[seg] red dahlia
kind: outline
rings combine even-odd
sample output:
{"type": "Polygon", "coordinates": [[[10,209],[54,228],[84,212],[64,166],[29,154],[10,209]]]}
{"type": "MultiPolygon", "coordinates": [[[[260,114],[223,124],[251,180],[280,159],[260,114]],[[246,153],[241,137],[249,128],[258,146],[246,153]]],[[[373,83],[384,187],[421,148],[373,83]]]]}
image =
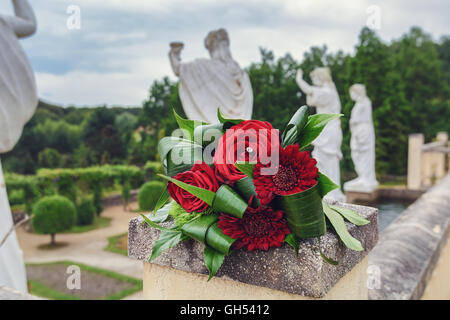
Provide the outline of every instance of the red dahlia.
{"type": "Polygon", "coordinates": [[[290,145],[285,148],[280,148],[280,156],[278,169],[276,174],[272,175],[261,175],[261,168],[270,166],[259,163],[255,165],[253,173],[253,180],[256,190],[257,195],[262,205],[266,205],[271,202],[276,195],[287,195],[297,193],[308,189],[312,187],[316,184],[318,176],[318,170],[316,166],[316,160],[310,157],[309,151],[303,152],[299,152],[299,144],[290,145]]]}
{"type": "Polygon", "coordinates": [[[233,245],[234,249],[239,249],[245,246],[249,251],[256,250],[268,250],[269,248],[282,246],[286,235],[290,233],[286,220],[283,218],[284,212],[280,210],[274,210],[269,207],[263,207],[261,206],[256,209],[250,207],[249,206],[242,219],[237,218],[226,214],[220,214],[218,225],[224,234],[228,235],[232,238],[237,240],[233,245]]]}

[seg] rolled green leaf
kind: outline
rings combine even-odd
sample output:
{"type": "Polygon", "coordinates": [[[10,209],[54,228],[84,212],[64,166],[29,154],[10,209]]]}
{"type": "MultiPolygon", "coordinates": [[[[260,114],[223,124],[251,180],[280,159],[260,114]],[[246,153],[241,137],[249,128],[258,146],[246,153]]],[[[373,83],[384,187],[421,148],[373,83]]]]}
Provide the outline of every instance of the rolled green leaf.
{"type": "Polygon", "coordinates": [[[291,246],[295,251],[295,252],[298,257],[299,249],[299,241],[294,234],[290,233],[291,234],[286,235],[285,240],[285,242],[291,246]]]}
{"type": "Polygon", "coordinates": [[[323,200],[323,209],[325,214],[328,219],[341,240],[349,249],[357,251],[362,251],[364,250],[360,241],[354,238],[348,231],[343,218],[341,215],[329,207],[329,205],[323,200]]]}
{"type": "Polygon", "coordinates": [[[158,210],[159,210],[166,204],[170,197],[170,195],[167,188],[166,187],[160,196],[157,202],[153,211],[153,215],[155,216],[158,210]]]}
{"type": "Polygon", "coordinates": [[[221,212],[229,214],[239,218],[242,218],[248,206],[248,204],[239,196],[237,192],[227,185],[223,185],[217,190],[212,207],[215,212],[221,212]]]}
{"type": "Polygon", "coordinates": [[[297,142],[299,135],[307,122],[309,113],[307,106],[301,106],[297,111],[291,119],[284,130],[282,134],[282,147],[284,148],[288,145],[294,144],[297,142]]]}
{"type": "Polygon", "coordinates": [[[252,201],[251,205],[253,208],[257,208],[260,204],[260,202],[258,198],[257,197],[256,189],[255,187],[252,179],[248,177],[239,180],[235,182],[234,187],[240,196],[241,196],[248,204],[251,197],[252,201]]]}
{"type": "Polygon", "coordinates": [[[316,114],[312,116],[309,116],[306,124],[299,134],[297,140],[300,146],[300,151],[304,150],[318,137],[325,127],[329,122],[344,115],[341,114],[316,114]]]}
{"type": "Polygon", "coordinates": [[[218,218],[218,215],[212,214],[206,215],[201,216],[197,219],[183,225],[181,229],[183,233],[190,237],[202,243],[206,244],[206,234],[211,225],[217,222],[218,218]]]}
{"type": "Polygon", "coordinates": [[[318,182],[319,192],[322,198],[328,193],[333,190],[339,188],[339,186],[335,184],[332,180],[325,175],[320,172],[318,174],[318,182]]]}
{"type": "Polygon", "coordinates": [[[192,168],[193,164],[197,161],[202,161],[203,153],[203,147],[189,140],[178,137],[170,137],[165,137],[161,139],[158,145],[158,149],[166,174],[170,176],[174,176],[178,173],[186,171],[192,168]]]}
{"type": "Polygon", "coordinates": [[[299,238],[314,238],[324,235],[326,231],[326,226],[324,213],[322,207],[322,199],[320,195],[318,183],[315,186],[307,190],[295,194],[277,197],[280,206],[284,209],[289,228],[293,234],[299,238]]]}
{"type": "Polygon", "coordinates": [[[223,234],[222,230],[218,226],[218,215],[205,215],[198,218],[182,226],[181,231],[186,235],[202,243],[223,254],[228,255],[230,252],[231,246],[236,241],[227,235],[223,234]]]}
{"type": "Polygon", "coordinates": [[[205,147],[213,143],[217,146],[218,142],[217,136],[222,136],[224,132],[224,128],[223,130],[224,125],[221,123],[217,124],[212,124],[197,126],[194,131],[194,142],[205,147]]]}
{"type": "Polygon", "coordinates": [[[169,211],[171,207],[171,203],[168,203],[161,208],[155,209],[154,213],[150,215],[149,216],[149,220],[156,223],[161,223],[167,220],[167,219],[169,215],[169,211]]]}
{"type": "Polygon", "coordinates": [[[228,255],[230,252],[232,244],[237,240],[233,239],[229,236],[222,233],[224,232],[218,227],[218,223],[216,222],[210,226],[206,234],[206,244],[210,247],[223,254],[228,255]]]}

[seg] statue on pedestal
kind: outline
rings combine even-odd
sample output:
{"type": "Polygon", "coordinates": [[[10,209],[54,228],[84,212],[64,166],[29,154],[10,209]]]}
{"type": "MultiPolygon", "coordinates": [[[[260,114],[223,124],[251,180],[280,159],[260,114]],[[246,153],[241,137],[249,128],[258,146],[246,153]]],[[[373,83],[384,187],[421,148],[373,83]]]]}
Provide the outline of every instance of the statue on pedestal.
{"type": "MultiPolygon", "coordinates": [[[[10,151],[20,138],[24,125],[32,116],[36,108],[38,101],[35,79],[31,67],[18,39],[32,35],[36,30],[36,20],[32,9],[27,0],[12,0],[16,16],[0,15],[0,154],[10,151]]],[[[6,188],[0,164],[0,286],[4,286],[24,292],[27,292],[26,274],[22,251],[19,246],[14,230],[13,221],[8,201],[6,188]]]]}
{"type": "Polygon", "coordinates": [[[183,108],[188,118],[194,120],[199,120],[210,123],[218,123],[217,112],[218,107],[225,118],[229,118],[246,120],[251,119],[253,106],[253,96],[251,84],[247,74],[232,57],[230,49],[230,42],[226,29],[220,29],[215,31],[211,31],[205,39],[205,46],[210,54],[210,59],[201,58],[182,64],[180,55],[184,45],[179,42],[172,42],[169,57],[173,71],[179,78],[179,93],[183,108]]]}
{"type": "Polygon", "coordinates": [[[375,134],[372,117],[372,105],[370,100],[366,94],[365,86],[361,84],[355,84],[350,87],[350,95],[352,100],[356,102],[352,110],[350,120],[351,140],[350,144],[351,148],[351,156],[358,176],[356,179],[349,181],[344,184],[344,190],[349,191],[370,193],[377,189],[378,185],[375,173],[375,134]]]}
{"type": "MultiPolygon", "coordinates": [[[[307,95],[306,100],[308,105],[316,108],[317,113],[341,113],[341,105],[338,93],[332,80],[330,70],[322,67],[323,68],[317,68],[310,73],[310,75],[313,85],[308,84],[303,78],[303,72],[300,68],[297,72],[296,81],[302,91],[307,95]]],[[[341,148],[342,138],[342,132],[340,123],[340,119],[335,119],[328,124],[319,136],[313,143],[314,148],[312,155],[317,161],[317,166],[321,172],[329,177],[335,184],[340,185],[340,161],[342,158],[341,148]]],[[[326,198],[335,200],[345,202],[346,198],[340,188],[334,190],[327,194],[326,198]]]]}

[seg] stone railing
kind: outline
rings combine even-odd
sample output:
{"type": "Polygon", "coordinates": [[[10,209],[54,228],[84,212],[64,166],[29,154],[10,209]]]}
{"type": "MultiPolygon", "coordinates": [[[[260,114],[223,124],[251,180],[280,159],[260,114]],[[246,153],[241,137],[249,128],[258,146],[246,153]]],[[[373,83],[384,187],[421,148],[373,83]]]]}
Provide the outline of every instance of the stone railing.
{"type": "Polygon", "coordinates": [[[450,149],[448,145],[448,134],[445,132],[440,132],[436,137],[436,141],[424,145],[424,134],[413,134],[409,135],[408,148],[408,164],[407,185],[408,189],[416,190],[429,187],[433,185],[440,180],[445,177],[450,167],[450,157],[447,156],[450,152],[450,149]]]}
{"type": "Polygon", "coordinates": [[[449,174],[404,211],[398,218],[381,233],[379,243],[370,254],[369,261],[371,268],[377,269],[380,277],[378,288],[369,289],[369,299],[450,299],[450,243],[449,239],[450,229],[450,174],[449,174]]]}
{"type": "MultiPolygon", "coordinates": [[[[298,257],[289,245],[267,251],[254,251],[250,252],[243,250],[234,251],[226,257],[223,265],[216,277],[207,283],[207,270],[203,261],[203,245],[192,240],[186,241],[165,252],[151,263],[147,263],[154,242],[159,235],[159,231],[146,225],[141,218],[131,219],[129,226],[129,256],[144,262],[144,297],[148,299],[303,299],[314,298],[337,299],[368,299],[367,278],[368,254],[378,241],[378,210],[373,208],[346,204],[340,206],[352,208],[372,223],[362,227],[357,227],[351,224],[346,225],[354,237],[360,240],[365,250],[358,252],[347,249],[332,231],[322,237],[321,248],[328,257],[339,261],[339,266],[333,266],[324,262],[320,256],[317,239],[302,240],[298,257]]],[[[165,226],[170,226],[172,222],[166,222],[165,226]]]]}

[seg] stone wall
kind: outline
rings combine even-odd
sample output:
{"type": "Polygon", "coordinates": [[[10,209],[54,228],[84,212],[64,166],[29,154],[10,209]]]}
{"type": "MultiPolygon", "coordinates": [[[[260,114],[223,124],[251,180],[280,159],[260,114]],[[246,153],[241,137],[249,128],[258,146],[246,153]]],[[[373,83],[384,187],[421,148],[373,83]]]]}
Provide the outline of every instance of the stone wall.
{"type": "Polygon", "coordinates": [[[449,242],[450,226],[450,174],[449,174],[404,211],[398,218],[381,233],[379,243],[369,255],[369,265],[379,269],[380,280],[379,287],[369,290],[369,299],[418,299],[423,298],[430,299],[435,298],[450,299],[450,246],[449,242]]]}

